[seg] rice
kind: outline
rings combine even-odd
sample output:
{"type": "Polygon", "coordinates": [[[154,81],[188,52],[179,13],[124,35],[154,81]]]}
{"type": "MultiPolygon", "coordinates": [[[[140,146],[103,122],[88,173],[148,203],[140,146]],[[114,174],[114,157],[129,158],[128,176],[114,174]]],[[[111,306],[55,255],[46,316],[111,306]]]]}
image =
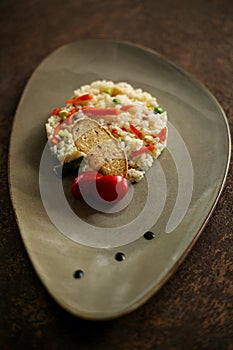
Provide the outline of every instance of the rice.
{"type": "Polygon", "coordinates": [[[46,123],[46,130],[48,138],[51,143],[51,152],[55,155],[61,164],[74,160],[84,155],[77,151],[72,135],[72,128],[76,120],[87,116],[86,111],[91,108],[110,108],[117,112],[115,115],[91,116],[104,126],[118,139],[121,146],[125,151],[128,161],[128,171],[127,178],[133,182],[137,182],[141,180],[148,169],[152,166],[153,162],[161,153],[166,146],[167,138],[167,113],[159,105],[155,97],[139,88],[135,89],[129,84],[125,82],[113,83],[115,82],[103,80],[93,82],[89,85],[85,85],[74,91],[73,98],[67,102],[65,106],[54,111],[46,123]],[[78,97],[87,95],[88,94],[92,95],[90,99],[77,101],[78,97]]]}

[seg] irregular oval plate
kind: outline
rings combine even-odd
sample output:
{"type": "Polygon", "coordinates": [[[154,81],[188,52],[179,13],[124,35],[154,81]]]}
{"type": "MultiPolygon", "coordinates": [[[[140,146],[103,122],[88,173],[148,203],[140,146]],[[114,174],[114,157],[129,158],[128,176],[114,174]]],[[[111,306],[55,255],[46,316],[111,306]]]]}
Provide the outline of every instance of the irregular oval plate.
{"type": "Polygon", "coordinates": [[[36,70],[27,85],[17,110],[12,133],[10,151],[10,186],[13,204],[22,238],[33,265],[44,285],[58,303],[73,314],[90,319],[105,319],[117,317],[135,309],[143,303],[162,286],[190,250],[206,223],[221,193],[228,169],[230,153],[230,132],[224,112],[211,94],[191,76],[154,52],[125,42],[98,40],[88,40],[73,43],[58,49],[42,62],[36,70]],[[169,112],[169,139],[167,148],[156,162],[142,182],[134,186],[133,198],[127,207],[112,213],[96,211],[78,202],[74,202],[69,194],[70,179],[66,179],[61,186],[62,200],[66,199],[63,211],[58,192],[51,197],[49,189],[54,183],[49,179],[51,171],[48,158],[43,169],[39,168],[46,142],[44,123],[54,107],[63,105],[66,98],[72,95],[74,89],[97,79],[129,82],[136,88],[141,88],[157,97],[160,104],[169,112]],[[154,239],[149,240],[144,238],[144,233],[149,230],[155,234],[154,239]],[[115,257],[117,253],[124,253],[125,259],[119,262],[115,257]],[[74,278],[74,273],[79,270],[83,271],[83,278],[74,278]],[[60,223],[56,223],[56,217],[61,218],[60,223]],[[48,192],[46,197],[45,192],[46,183],[48,192]],[[66,212],[65,207],[73,209],[66,212]],[[63,229],[59,226],[63,222],[63,229]]]}

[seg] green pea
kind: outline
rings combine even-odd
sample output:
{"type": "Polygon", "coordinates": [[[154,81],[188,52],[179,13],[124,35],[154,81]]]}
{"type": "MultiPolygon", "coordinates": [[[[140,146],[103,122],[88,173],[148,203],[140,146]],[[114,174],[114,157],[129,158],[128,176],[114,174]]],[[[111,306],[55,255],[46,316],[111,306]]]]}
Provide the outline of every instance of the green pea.
{"type": "Polygon", "coordinates": [[[114,98],[113,101],[113,102],[117,104],[121,104],[121,102],[118,98],[114,98]]]}
{"type": "Polygon", "coordinates": [[[158,106],[154,108],[154,112],[157,113],[161,114],[162,113],[164,112],[163,108],[159,106],[158,106]]]}

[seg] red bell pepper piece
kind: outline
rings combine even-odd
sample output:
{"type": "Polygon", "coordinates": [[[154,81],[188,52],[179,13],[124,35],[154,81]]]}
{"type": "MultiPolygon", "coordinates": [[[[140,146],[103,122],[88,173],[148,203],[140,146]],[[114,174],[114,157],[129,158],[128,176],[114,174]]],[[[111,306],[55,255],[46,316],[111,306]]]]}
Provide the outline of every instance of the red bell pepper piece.
{"type": "Polygon", "coordinates": [[[166,140],[167,128],[165,127],[154,137],[158,137],[162,142],[166,140]]]}
{"type": "Polygon", "coordinates": [[[54,131],[54,135],[52,136],[56,136],[60,130],[61,129],[61,125],[59,124],[55,127],[54,131]]]}
{"type": "Polygon", "coordinates": [[[51,140],[52,144],[56,145],[57,143],[58,145],[58,139],[57,138],[53,136],[51,140]]]}
{"type": "Polygon", "coordinates": [[[61,109],[59,108],[54,108],[54,109],[52,113],[53,117],[54,116],[58,115],[61,109]]]}
{"type": "Polygon", "coordinates": [[[153,151],[155,147],[154,145],[149,145],[151,146],[144,146],[138,150],[137,150],[133,152],[132,152],[131,156],[134,157],[138,156],[144,153],[153,151]]]}
{"type": "Polygon", "coordinates": [[[72,123],[72,117],[75,112],[76,112],[76,108],[75,107],[73,108],[69,111],[69,115],[68,113],[66,120],[65,118],[65,122],[67,125],[71,125],[72,123]]]}
{"type": "Polygon", "coordinates": [[[68,104],[76,104],[74,103],[85,101],[91,100],[95,97],[91,94],[88,93],[77,97],[72,98],[74,99],[66,100],[67,105],[68,104]]]}
{"type": "Polygon", "coordinates": [[[121,107],[121,111],[127,111],[131,108],[135,106],[132,105],[125,105],[121,107]]]}
{"type": "Polygon", "coordinates": [[[133,124],[130,124],[130,128],[132,131],[138,138],[142,139],[142,132],[136,128],[133,124]]]}
{"type": "Polygon", "coordinates": [[[117,129],[113,129],[112,132],[113,136],[117,137],[118,135],[119,134],[117,129]]]}
{"type": "Polygon", "coordinates": [[[59,124],[55,127],[54,131],[53,136],[51,140],[51,141],[53,144],[57,144],[58,142],[58,141],[57,137],[56,137],[59,132],[61,128],[61,125],[59,124]]]}
{"type": "Polygon", "coordinates": [[[105,108],[89,107],[90,108],[86,107],[81,110],[85,113],[95,116],[99,116],[114,115],[118,115],[119,113],[119,109],[115,108],[105,108]]]}

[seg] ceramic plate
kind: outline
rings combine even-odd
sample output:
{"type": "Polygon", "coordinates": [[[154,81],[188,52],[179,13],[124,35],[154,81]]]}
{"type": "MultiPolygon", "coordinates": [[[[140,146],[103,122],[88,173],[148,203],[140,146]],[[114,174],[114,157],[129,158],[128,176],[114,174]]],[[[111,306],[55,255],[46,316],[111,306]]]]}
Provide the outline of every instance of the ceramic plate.
{"type": "Polygon", "coordinates": [[[223,111],[213,96],[197,81],[187,73],[166,60],[153,51],[124,42],[97,40],[87,40],[69,44],[58,49],[42,62],[32,76],[26,87],[18,107],[13,126],[10,150],[10,186],[13,204],[22,238],[35,270],[46,288],[59,304],[70,312],[78,316],[90,319],[107,319],[117,317],[137,308],[156,292],[174,271],[193,245],[207,221],[221,193],[228,169],[230,150],[230,139],[229,128],[223,111]],[[169,118],[167,148],[155,163],[142,181],[134,186],[127,205],[112,208],[108,210],[95,210],[84,203],[72,199],[69,190],[71,181],[69,177],[62,180],[52,172],[51,159],[47,149],[44,124],[54,107],[64,105],[64,101],[72,95],[74,89],[98,79],[102,80],[125,81],[156,96],[161,106],[167,110],[169,118]]]}

